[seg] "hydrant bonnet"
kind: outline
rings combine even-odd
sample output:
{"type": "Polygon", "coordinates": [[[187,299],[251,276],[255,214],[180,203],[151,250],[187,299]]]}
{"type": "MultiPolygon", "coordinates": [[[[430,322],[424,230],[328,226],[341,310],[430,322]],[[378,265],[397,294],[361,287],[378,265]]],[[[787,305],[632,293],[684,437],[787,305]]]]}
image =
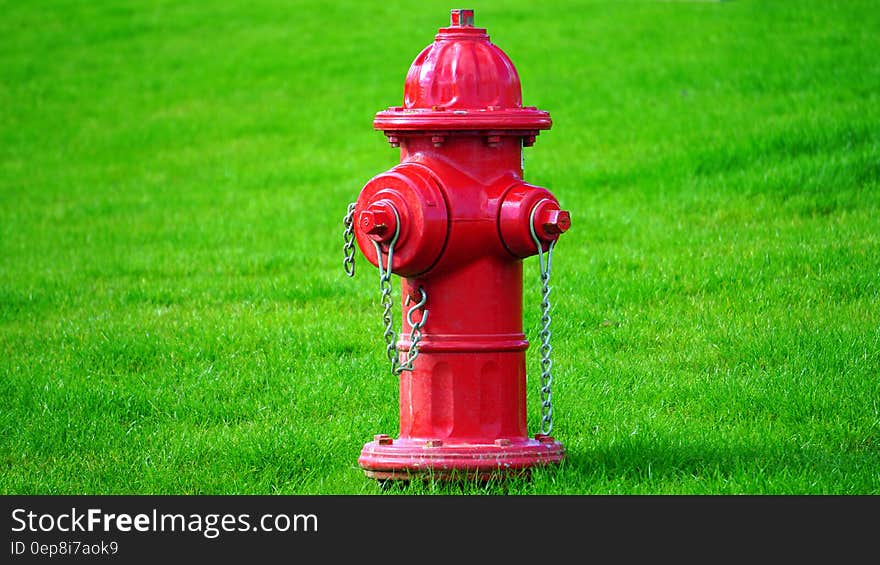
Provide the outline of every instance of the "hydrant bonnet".
{"type": "Polygon", "coordinates": [[[393,107],[376,115],[374,127],[387,132],[413,130],[498,130],[535,131],[549,129],[552,124],[549,113],[530,107],[523,108],[520,79],[514,65],[506,54],[490,41],[485,29],[473,27],[473,10],[452,10],[452,26],[439,29],[433,43],[427,46],[414,60],[406,77],[403,106],[393,107]]]}

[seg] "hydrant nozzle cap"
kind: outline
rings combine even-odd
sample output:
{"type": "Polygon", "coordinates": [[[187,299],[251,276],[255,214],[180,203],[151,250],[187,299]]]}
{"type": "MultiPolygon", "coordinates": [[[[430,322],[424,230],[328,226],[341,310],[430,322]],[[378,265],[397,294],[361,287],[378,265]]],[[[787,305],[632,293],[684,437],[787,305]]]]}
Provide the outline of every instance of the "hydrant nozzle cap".
{"type": "Polygon", "coordinates": [[[474,27],[474,9],[451,9],[451,27],[474,27]]]}

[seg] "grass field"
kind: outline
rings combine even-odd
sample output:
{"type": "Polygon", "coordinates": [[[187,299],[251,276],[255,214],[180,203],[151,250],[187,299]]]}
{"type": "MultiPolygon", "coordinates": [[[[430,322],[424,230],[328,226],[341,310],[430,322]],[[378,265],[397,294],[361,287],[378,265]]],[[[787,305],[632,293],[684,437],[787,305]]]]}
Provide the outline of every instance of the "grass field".
{"type": "MultiPolygon", "coordinates": [[[[401,103],[405,70],[457,5],[429,0],[418,3],[129,1],[0,2],[0,487],[0,493],[260,493],[337,494],[382,492],[356,465],[357,453],[374,434],[397,431],[397,387],[383,354],[377,272],[360,256],[353,281],[341,269],[341,217],[366,180],[396,163],[399,156],[370,125],[375,112],[401,103]]],[[[563,466],[505,486],[413,484],[394,493],[880,494],[880,19],[879,2],[790,1],[474,3],[477,21],[517,64],[527,104],[550,111],[555,123],[526,154],[526,180],[551,188],[574,218],[553,259],[555,436],[569,449],[563,466]]],[[[535,258],[526,261],[525,324],[533,344],[540,324],[538,269],[535,258]]],[[[537,430],[537,350],[529,350],[529,424],[537,430]]]]}

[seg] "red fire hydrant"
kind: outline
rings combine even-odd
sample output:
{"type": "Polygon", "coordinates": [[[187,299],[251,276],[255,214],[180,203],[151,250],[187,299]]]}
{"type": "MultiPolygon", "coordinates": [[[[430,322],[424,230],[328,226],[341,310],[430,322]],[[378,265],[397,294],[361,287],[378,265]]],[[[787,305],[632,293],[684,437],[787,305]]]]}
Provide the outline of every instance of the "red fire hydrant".
{"type": "Polygon", "coordinates": [[[392,147],[400,147],[400,164],[368,181],[346,216],[346,272],[353,274],[353,238],[366,258],[379,269],[385,340],[393,373],[399,375],[399,437],[381,434],[365,445],[357,462],[369,477],[380,479],[409,479],[418,474],[484,478],[526,471],[535,466],[560,462],[565,448],[550,435],[552,425],[549,295],[550,257],[557,238],[570,227],[570,217],[548,190],[523,182],[522,149],[533,145],[539,131],[551,128],[550,114],[532,107],[523,107],[518,73],[507,55],[490,41],[485,29],[474,27],[473,10],[451,10],[451,26],[439,30],[434,41],[417,56],[405,79],[404,105],[377,113],[373,127],[384,132],[392,147]],[[527,432],[525,352],[529,344],[523,332],[523,258],[538,254],[543,286],[541,405],[541,432],[530,438],[527,432]],[[403,307],[400,341],[393,327],[390,274],[400,275],[403,307]]]}

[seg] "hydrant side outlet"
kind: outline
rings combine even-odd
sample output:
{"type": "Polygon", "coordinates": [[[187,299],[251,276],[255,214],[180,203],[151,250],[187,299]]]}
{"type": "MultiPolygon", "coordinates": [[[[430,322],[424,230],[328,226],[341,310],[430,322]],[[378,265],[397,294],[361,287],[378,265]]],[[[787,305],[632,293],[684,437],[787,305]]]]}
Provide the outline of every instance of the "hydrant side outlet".
{"type": "Polygon", "coordinates": [[[522,149],[532,145],[540,131],[551,128],[549,113],[522,105],[520,78],[508,56],[490,41],[485,29],[474,27],[474,10],[451,10],[451,26],[439,29],[434,42],[419,53],[406,76],[403,105],[376,113],[373,126],[384,133],[391,145],[400,148],[400,164],[368,181],[353,208],[353,232],[361,252],[379,269],[386,312],[386,335],[393,372],[399,375],[399,437],[381,434],[364,446],[357,462],[368,476],[378,479],[408,479],[425,473],[435,477],[487,477],[526,472],[535,466],[559,463],[566,449],[547,432],[530,437],[526,429],[526,351],[529,345],[523,332],[523,259],[538,254],[542,260],[570,225],[570,217],[549,190],[522,181],[522,149]],[[396,342],[390,327],[389,273],[401,276],[402,325],[396,342]]]}

